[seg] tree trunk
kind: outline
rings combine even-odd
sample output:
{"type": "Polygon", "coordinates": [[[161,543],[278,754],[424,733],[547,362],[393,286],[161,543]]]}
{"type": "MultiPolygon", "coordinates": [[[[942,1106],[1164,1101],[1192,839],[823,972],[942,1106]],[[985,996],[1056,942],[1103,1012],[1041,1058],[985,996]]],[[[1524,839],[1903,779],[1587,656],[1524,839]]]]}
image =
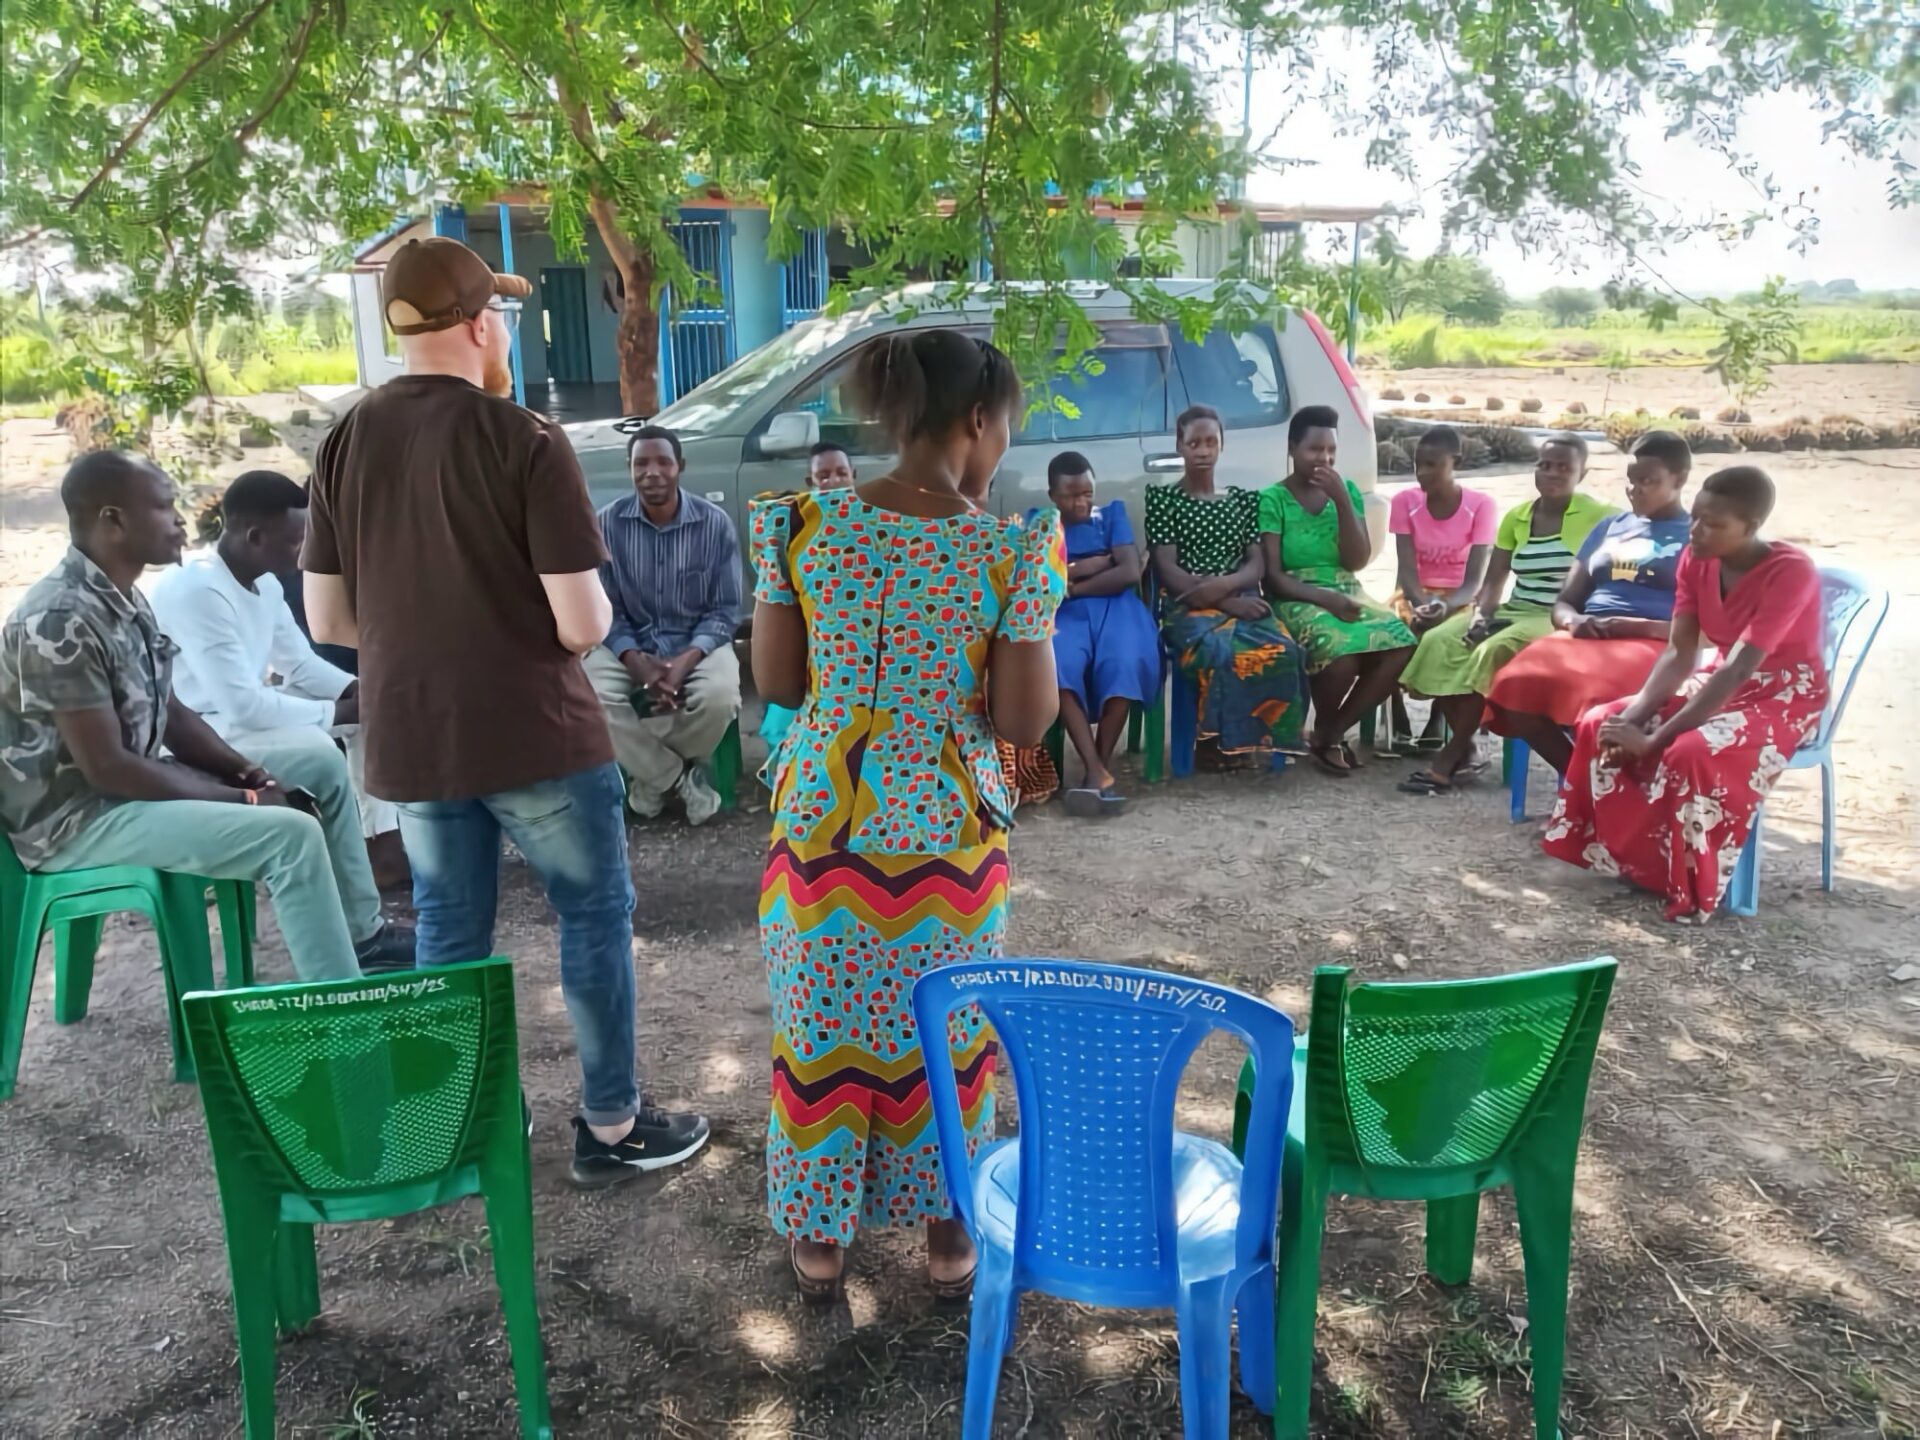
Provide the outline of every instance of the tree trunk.
{"type": "MultiPolygon", "coordinates": [[[[602,193],[592,193],[587,207],[605,247],[621,277],[624,293],[616,339],[622,407],[628,416],[651,417],[659,408],[659,318],[654,288],[656,268],[651,247],[637,246],[623,224],[617,205],[602,193]]],[[[599,144],[591,112],[562,75],[558,79],[558,97],[575,138],[588,155],[598,158],[599,144]]],[[[642,223],[659,224],[642,217],[642,223]]],[[[573,21],[566,22],[571,35],[573,21]]]]}
{"type": "Polygon", "coordinates": [[[659,314],[653,291],[655,268],[651,254],[637,253],[622,267],[624,295],[616,339],[623,413],[633,416],[652,416],[660,407],[659,384],[659,314]]]}

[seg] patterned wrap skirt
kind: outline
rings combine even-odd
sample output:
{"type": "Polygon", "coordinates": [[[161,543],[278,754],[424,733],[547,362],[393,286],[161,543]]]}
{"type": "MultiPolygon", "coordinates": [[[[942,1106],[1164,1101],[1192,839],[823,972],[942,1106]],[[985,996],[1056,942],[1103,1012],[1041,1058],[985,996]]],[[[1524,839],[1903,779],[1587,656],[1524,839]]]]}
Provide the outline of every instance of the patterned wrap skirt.
{"type": "Polygon", "coordinates": [[[1303,652],[1279,619],[1242,620],[1217,610],[1190,610],[1168,603],[1163,621],[1165,644],[1173,662],[1190,681],[1197,698],[1197,740],[1214,740],[1223,755],[1300,747],[1309,696],[1303,652]]]}
{"type": "MultiPolygon", "coordinates": [[[[909,1000],[913,980],[930,969],[1000,956],[1009,876],[1005,830],[984,831],[970,818],[955,849],[932,855],[855,854],[838,837],[794,843],[777,825],[771,841],[760,901],[761,936],[772,1001],[772,1099],[767,1141],[768,1205],[776,1231],[806,1240],[848,1245],[861,1227],[907,1226],[951,1217],[922,1055],[909,1000]]],[[[977,1009],[956,1010],[947,1029],[971,1151],[993,1135],[996,1040],[977,1009]]]]}
{"type": "Polygon", "coordinates": [[[1415,648],[1418,637],[1392,609],[1373,600],[1349,571],[1325,567],[1309,567],[1298,573],[1299,580],[1344,594],[1360,603],[1361,615],[1356,621],[1343,620],[1321,606],[1305,601],[1278,601],[1273,604],[1273,612],[1303,649],[1309,673],[1317,673],[1345,655],[1362,655],[1415,648]]]}
{"type": "MultiPolygon", "coordinates": [[[[1816,733],[1828,694],[1825,678],[1814,666],[1801,665],[1758,671],[1703,725],[1678,737],[1663,753],[1625,769],[1602,760],[1597,742],[1600,725],[1632,702],[1620,700],[1588,710],[1576,726],[1573,758],[1541,842],[1546,854],[1664,895],[1668,919],[1711,914],[1720,901],[1759,808],[1796,750],[1816,733]]],[[[1695,676],[1661,712],[1671,715],[1707,678],[1695,676]]]]}

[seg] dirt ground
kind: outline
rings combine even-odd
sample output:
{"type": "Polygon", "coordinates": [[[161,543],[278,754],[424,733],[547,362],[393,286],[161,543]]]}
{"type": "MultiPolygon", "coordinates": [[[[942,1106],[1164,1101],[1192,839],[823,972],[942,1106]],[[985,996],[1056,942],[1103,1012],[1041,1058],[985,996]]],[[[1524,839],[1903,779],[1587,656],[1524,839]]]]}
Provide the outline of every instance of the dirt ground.
{"type": "MultiPolygon", "coordinates": [[[[1457,394],[1477,410],[1489,396],[1505,401],[1505,416],[1524,421],[1517,413],[1519,402],[1532,396],[1544,402],[1540,414],[1549,423],[1576,400],[1595,416],[1642,407],[1661,415],[1681,406],[1693,406],[1709,419],[1733,400],[1714,377],[1695,367],[1635,367],[1623,370],[1571,365],[1490,369],[1367,370],[1362,378],[1375,394],[1392,385],[1410,397],[1424,391],[1437,403],[1457,394]]],[[[1829,415],[1848,415],[1866,422],[1886,422],[1920,414],[1920,366],[1887,364],[1783,366],[1775,371],[1776,383],[1747,407],[1757,423],[1803,416],[1816,420],[1829,415]]]]}
{"type": "MultiPolygon", "coordinates": [[[[1089,827],[1050,808],[1021,816],[1009,952],[1077,955],[1201,974],[1268,996],[1302,1020],[1312,967],[1337,960],[1372,978],[1465,977],[1610,952],[1622,963],[1594,1082],[1576,1202],[1565,1435],[1913,1437],[1920,1428],[1920,984],[1891,974],[1920,956],[1920,844],[1910,726],[1920,654],[1920,451],[1768,456],[1784,497],[1773,532],[1880,578],[1896,606],[1854,697],[1838,747],[1840,867],[1834,894],[1817,889],[1818,781],[1790,774],[1770,805],[1762,914],[1693,930],[1663,925],[1656,900],[1545,860],[1492,785],[1455,798],[1411,799],[1392,789],[1406,762],[1382,760],[1346,783],[1297,769],[1279,777],[1209,776],[1147,789],[1127,818],[1089,827]]],[[[875,1235],[854,1251],[848,1304],[823,1316],[802,1309],[762,1210],[768,1004],[754,916],[766,819],[749,808],[694,833],[668,822],[633,831],[644,1066],[658,1098],[711,1113],[715,1142],[693,1164],[612,1194],[580,1196],[563,1179],[576,1069],[556,976],[554,923],[522,867],[510,861],[497,944],[518,959],[523,1073],[533,1104],[538,1263],[556,1429],[561,1435],[887,1437],[958,1434],[967,1321],[930,1303],[909,1236],[875,1235]]],[[[101,954],[91,1016],[72,1028],[52,1024],[50,965],[38,975],[18,1093],[0,1108],[0,1433],[10,1437],[236,1435],[240,1416],[221,1226],[195,1090],[172,1083],[152,937],[116,920],[101,954]]],[[[321,1232],[322,1322],[280,1346],[281,1433],[330,1437],[512,1434],[512,1391],[481,1209],[471,1202],[389,1223],[321,1232]]],[[[1314,1431],[1335,1436],[1510,1436],[1530,1433],[1527,1306],[1511,1203],[1486,1204],[1472,1283],[1451,1292],[1421,1277],[1421,1216],[1414,1207],[1335,1201],[1325,1250],[1314,1431]]],[[[1178,1435],[1178,1351],[1170,1315],[1106,1312],[1032,1298],[1001,1382],[998,1437],[1162,1437],[1178,1435]]],[[[8,423],[5,606],[59,551],[34,422],[8,423]]],[[[1189,1071],[1183,1123],[1219,1135],[1229,1124],[1235,1051],[1210,1044],[1189,1071]]],[[[1269,1433],[1244,1397],[1235,1396],[1234,1437],[1269,1433]]],[[[1618,495],[1623,462],[1598,456],[1592,487],[1618,495]]],[[[287,978],[285,950],[268,928],[261,976],[287,978]]],[[[1517,499],[1529,478],[1514,473],[1473,482],[1517,499]]]]}

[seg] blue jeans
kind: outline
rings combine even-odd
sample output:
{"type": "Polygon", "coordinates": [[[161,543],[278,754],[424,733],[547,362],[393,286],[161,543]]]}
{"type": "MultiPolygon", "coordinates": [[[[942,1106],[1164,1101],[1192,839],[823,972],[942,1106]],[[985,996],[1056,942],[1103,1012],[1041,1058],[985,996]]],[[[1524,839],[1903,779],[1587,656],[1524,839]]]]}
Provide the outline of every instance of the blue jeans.
{"type": "Polygon", "coordinates": [[[560,975],[562,992],[573,1023],[582,1071],[582,1115],[590,1125],[614,1125],[635,1115],[639,1095],[635,1074],[635,998],[631,917],[634,904],[622,807],[623,787],[617,766],[608,765],[507,792],[467,800],[406,803],[399,806],[402,839],[412,868],[417,925],[417,963],[423,966],[481,959],[492,954],[503,830],[539,875],[560,921],[560,975]]]}

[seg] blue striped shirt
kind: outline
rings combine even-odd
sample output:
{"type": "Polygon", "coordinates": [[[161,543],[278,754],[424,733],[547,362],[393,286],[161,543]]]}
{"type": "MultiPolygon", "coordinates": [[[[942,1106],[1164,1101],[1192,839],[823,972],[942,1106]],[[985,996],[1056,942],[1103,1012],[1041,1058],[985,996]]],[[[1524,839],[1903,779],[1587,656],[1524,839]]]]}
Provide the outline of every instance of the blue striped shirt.
{"type": "Polygon", "coordinates": [[[676,517],[662,527],[647,518],[636,494],[627,495],[599,511],[598,518],[610,560],[601,568],[601,578],[612,603],[613,623],[604,644],[616,657],[632,649],[667,659],[693,646],[706,655],[731,641],[738,627],[741,607],[741,571],[737,537],[729,516],[713,502],[682,490],[676,517]]]}

